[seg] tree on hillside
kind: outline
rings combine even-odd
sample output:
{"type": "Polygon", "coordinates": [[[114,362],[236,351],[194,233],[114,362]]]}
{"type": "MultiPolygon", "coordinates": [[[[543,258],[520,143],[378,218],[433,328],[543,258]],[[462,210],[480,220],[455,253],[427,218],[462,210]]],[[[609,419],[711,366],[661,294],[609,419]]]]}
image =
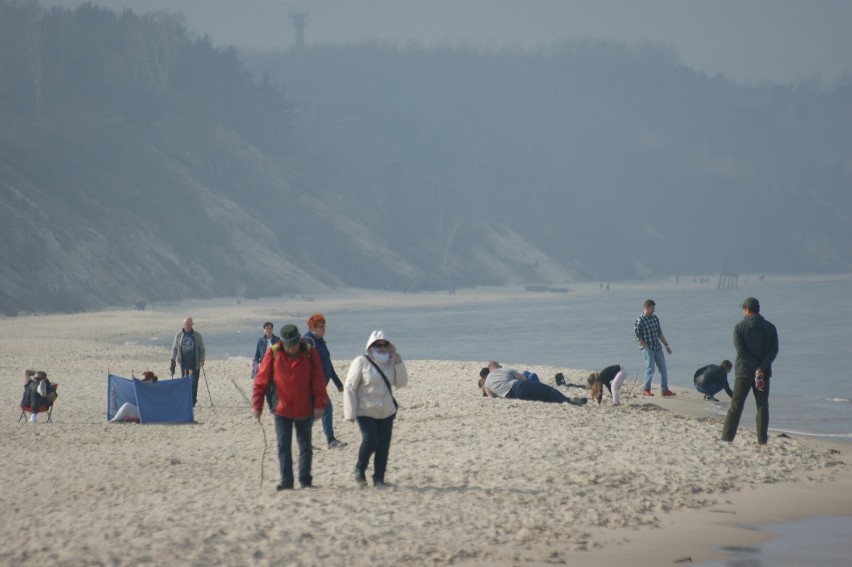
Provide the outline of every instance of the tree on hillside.
{"type": "Polygon", "coordinates": [[[168,92],[171,75],[177,63],[179,49],[186,39],[186,30],[185,19],[182,15],[163,12],[151,12],[142,17],[139,25],[135,27],[134,39],[136,44],[137,54],[153,87],[163,93],[168,92]]]}
{"type": "Polygon", "coordinates": [[[42,63],[44,30],[42,9],[36,0],[28,0],[24,6],[24,26],[22,39],[23,53],[28,71],[28,75],[32,85],[33,109],[37,120],[41,119],[43,70],[42,63]]]}

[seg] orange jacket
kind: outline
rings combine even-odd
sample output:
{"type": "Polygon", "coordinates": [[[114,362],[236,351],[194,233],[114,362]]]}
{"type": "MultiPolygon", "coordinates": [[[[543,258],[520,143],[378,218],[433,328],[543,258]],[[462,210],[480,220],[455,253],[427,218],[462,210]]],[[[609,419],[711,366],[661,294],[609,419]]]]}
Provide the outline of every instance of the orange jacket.
{"type": "Polygon", "coordinates": [[[304,341],[301,341],[299,353],[294,357],[288,356],[280,342],[266,350],[254,380],[252,396],[252,406],[254,410],[263,410],[264,396],[270,382],[274,383],[276,394],[278,399],[275,411],[278,416],[294,419],[312,417],[314,409],[324,409],[328,401],[326,386],[321,363],[317,351],[304,341]]]}

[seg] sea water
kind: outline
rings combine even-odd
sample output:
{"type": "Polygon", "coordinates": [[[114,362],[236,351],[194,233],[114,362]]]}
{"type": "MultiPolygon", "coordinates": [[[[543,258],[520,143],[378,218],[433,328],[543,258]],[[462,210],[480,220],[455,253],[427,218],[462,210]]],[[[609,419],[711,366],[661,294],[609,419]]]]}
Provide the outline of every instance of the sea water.
{"type": "MultiPolygon", "coordinates": [[[[333,360],[349,360],[362,353],[371,330],[382,328],[404,358],[486,362],[493,359],[534,371],[541,365],[596,371],[615,363],[626,367],[630,379],[643,379],[644,363],[632,332],[646,298],[654,299],[664,334],[674,352],[666,357],[670,386],[692,390],[695,370],[707,364],[736,359],[732,338],[734,325],[742,318],[741,301],[751,295],[761,301],[761,313],[778,328],[780,351],[773,367],[770,389],[770,429],[777,431],[852,440],[852,276],[802,281],[775,281],[769,276],[741,278],[737,289],[717,290],[715,285],[700,284],[690,277],[667,282],[656,292],[646,285],[612,284],[596,293],[538,293],[519,291],[516,302],[494,302],[484,298],[464,305],[439,307],[418,305],[418,294],[410,294],[410,306],[388,308],[326,309],[318,300],[314,310],[323,312],[328,322],[326,337],[333,360]]],[[[262,320],[255,325],[215,334],[198,329],[204,336],[208,357],[252,357],[261,331],[262,320]]],[[[718,393],[719,402],[707,402],[708,411],[723,415],[729,405],[726,393],[718,393]]],[[[741,422],[741,428],[754,428],[754,404],[750,395],[741,422]]],[[[295,323],[303,333],[308,312],[283,320],[274,320],[276,331],[285,323],[295,323]]],[[[654,373],[653,388],[659,394],[659,373],[654,373]]],[[[475,380],[478,376],[458,376],[459,380],[475,380]]],[[[547,382],[553,382],[553,376],[541,376],[547,382]]]]}
{"type": "Polygon", "coordinates": [[[795,567],[808,566],[831,567],[848,567],[850,563],[850,549],[849,534],[852,533],[852,516],[834,517],[823,516],[802,519],[798,521],[782,524],[769,524],[752,528],[774,535],[773,539],[758,547],[718,547],[729,556],[727,560],[699,563],[695,567],[795,567]]]}

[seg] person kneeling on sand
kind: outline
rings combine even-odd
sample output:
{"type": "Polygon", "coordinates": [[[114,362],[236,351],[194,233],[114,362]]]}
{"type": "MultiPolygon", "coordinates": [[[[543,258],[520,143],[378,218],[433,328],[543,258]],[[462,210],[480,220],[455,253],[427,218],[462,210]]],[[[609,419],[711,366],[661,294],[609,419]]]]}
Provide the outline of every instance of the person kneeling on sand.
{"type": "Polygon", "coordinates": [[[599,372],[594,372],[589,375],[587,380],[589,388],[591,389],[591,397],[600,404],[602,400],[602,396],[603,386],[606,386],[612,397],[612,401],[615,406],[620,405],[620,400],[619,395],[620,389],[627,376],[626,372],[622,366],[618,365],[611,365],[599,372]]]}
{"type": "Polygon", "coordinates": [[[492,361],[489,366],[480,370],[480,379],[485,378],[481,388],[485,396],[555,403],[568,403],[574,405],[583,405],[587,402],[587,398],[569,398],[554,388],[540,382],[528,380],[524,375],[514,369],[501,367],[498,363],[492,361]]]}
{"type": "Polygon", "coordinates": [[[704,400],[711,401],[720,401],[713,396],[724,389],[729,397],[733,397],[733,393],[728,383],[727,374],[731,371],[733,364],[728,360],[723,360],[720,365],[710,364],[698,369],[694,374],[694,383],[696,390],[704,395],[704,400]]]}
{"type": "MultiPolygon", "coordinates": [[[[113,423],[126,422],[139,423],[140,419],[138,408],[133,404],[126,402],[116,411],[114,417],[108,422],[113,423]]],[[[142,382],[151,383],[157,382],[158,378],[153,372],[149,371],[142,372],[142,382]]]]}

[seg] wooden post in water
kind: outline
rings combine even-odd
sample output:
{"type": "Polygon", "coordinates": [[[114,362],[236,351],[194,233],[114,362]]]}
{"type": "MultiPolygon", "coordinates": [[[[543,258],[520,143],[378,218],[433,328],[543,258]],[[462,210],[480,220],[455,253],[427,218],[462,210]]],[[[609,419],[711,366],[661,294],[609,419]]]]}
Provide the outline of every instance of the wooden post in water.
{"type": "Polygon", "coordinates": [[[717,290],[726,289],[736,289],[738,284],[738,274],[731,272],[720,272],[719,276],[719,280],[717,284],[717,290]]]}

